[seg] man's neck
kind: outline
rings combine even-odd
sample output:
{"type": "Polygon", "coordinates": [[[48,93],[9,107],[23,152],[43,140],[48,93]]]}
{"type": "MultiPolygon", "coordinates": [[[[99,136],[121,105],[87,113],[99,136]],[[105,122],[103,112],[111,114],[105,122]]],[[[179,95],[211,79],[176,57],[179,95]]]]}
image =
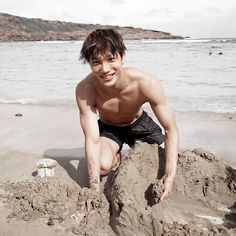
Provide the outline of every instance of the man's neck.
{"type": "Polygon", "coordinates": [[[120,69],[120,71],[116,74],[117,78],[117,80],[114,86],[113,85],[114,89],[114,90],[121,91],[125,88],[126,88],[127,84],[126,77],[124,70],[125,69],[120,69]]]}
{"type": "Polygon", "coordinates": [[[120,69],[115,76],[117,76],[117,80],[115,84],[114,85],[109,87],[103,86],[102,87],[104,88],[102,89],[106,91],[106,93],[110,94],[114,96],[118,95],[127,87],[126,76],[123,69],[120,69]]]}

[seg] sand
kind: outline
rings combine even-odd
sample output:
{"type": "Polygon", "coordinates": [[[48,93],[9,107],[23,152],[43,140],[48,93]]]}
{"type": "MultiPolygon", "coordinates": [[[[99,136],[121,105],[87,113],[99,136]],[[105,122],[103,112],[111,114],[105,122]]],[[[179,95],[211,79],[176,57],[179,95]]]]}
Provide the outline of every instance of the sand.
{"type": "Polygon", "coordinates": [[[210,235],[214,232],[220,235],[236,235],[236,215],[234,211],[236,210],[236,170],[227,165],[226,163],[204,149],[186,150],[179,153],[178,168],[171,196],[163,202],[159,202],[159,200],[163,187],[159,179],[163,174],[164,159],[163,156],[163,150],[159,150],[160,155],[159,162],[155,162],[158,155],[158,147],[153,146],[143,143],[138,143],[134,149],[130,151],[119,169],[114,175],[109,177],[106,185],[105,192],[108,199],[111,203],[111,223],[115,232],[120,235],[210,235]]]}
{"type": "Polygon", "coordinates": [[[148,145],[144,143],[137,143],[134,149],[124,151],[121,165],[118,170],[102,180],[102,187],[105,191],[98,195],[87,188],[86,169],[83,153],[83,137],[75,107],[60,107],[5,105],[0,105],[1,112],[0,117],[1,131],[0,158],[1,162],[0,169],[0,235],[137,235],[236,235],[236,175],[234,155],[235,147],[235,116],[231,114],[189,113],[176,113],[177,122],[180,130],[181,146],[178,162],[178,169],[171,196],[163,202],[158,202],[163,188],[160,178],[163,173],[164,160],[163,150],[154,145],[148,145]],[[55,176],[50,178],[38,178],[36,162],[42,158],[50,158],[56,160],[55,176]],[[93,210],[88,214],[81,210],[81,205],[86,198],[92,199],[93,210]],[[23,116],[15,116],[18,112],[23,116]]]}

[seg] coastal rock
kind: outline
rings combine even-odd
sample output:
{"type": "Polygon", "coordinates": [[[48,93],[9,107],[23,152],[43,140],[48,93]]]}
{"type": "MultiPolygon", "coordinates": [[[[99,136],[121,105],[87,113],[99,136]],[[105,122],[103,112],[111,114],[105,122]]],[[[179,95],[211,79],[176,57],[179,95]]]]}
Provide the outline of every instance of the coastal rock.
{"type": "Polygon", "coordinates": [[[128,27],[130,26],[125,27],[113,26],[107,25],[74,23],[61,21],[52,21],[40,19],[32,18],[32,19],[23,17],[15,16],[8,14],[4,13],[0,13],[0,41],[44,41],[51,40],[49,41],[58,40],[82,40],[92,31],[98,28],[112,28],[120,32],[124,39],[183,39],[183,37],[171,35],[170,33],[154,30],[148,30],[140,28],[128,27]]]}

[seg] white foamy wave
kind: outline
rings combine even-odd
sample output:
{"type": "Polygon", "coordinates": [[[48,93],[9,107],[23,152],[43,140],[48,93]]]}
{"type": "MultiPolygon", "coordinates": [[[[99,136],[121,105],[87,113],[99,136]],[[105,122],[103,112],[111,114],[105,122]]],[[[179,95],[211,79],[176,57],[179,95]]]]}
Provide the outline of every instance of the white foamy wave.
{"type": "Polygon", "coordinates": [[[230,39],[212,39],[212,42],[221,43],[236,43],[236,39],[234,38],[230,39]]]}
{"type": "Polygon", "coordinates": [[[185,39],[184,42],[191,43],[203,43],[210,42],[213,40],[209,39],[185,39]]]}
{"type": "Polygon", "coordinates": [[[236,114],[236,108],[235,106],[231,107],[226,107],[222,105],[217,104],[213,104],[206,106],[206,104],[187,105],[183,107],[183,105],[179,103],[180,104],[172,102],[173,107],[176,111],[185,112],[191,111],[194,112],[194,111],[201,112],[209,112],[229,114],[236,114]]]}
{"type": "Polygon", "coordinates": [[[76,105],[76,104],[75,100],[69,100],[71,99],[65,100],[67,99],[61,100],[58,99],[54,100],[42,100],[29,98],[11,99],[1,99],[0,97],[0,104],[12,104],[29,105],[35,105],[52,106],[72,106],[76,105]]]}
{"type": "Polygon", "coordinates": [[[144,44],[162,43],[210,43],[208,42],[217,43],[236,43],[236,39],[235,38],[223,39],[216,39],[212,38],[206,39],[192,39],[187,38],[185,39],[144,39],[140,41],[144,44]]]}
{"type": "Polygon", "coordinates": [[[59,40],[57,41],[34,41],[38,44],[70,44],[74,43],[78,44],[82,44],[83,41],[80,40],[76,41],[71,40],[69,41],[65,41],[59,40]]]}
{"type": "Polygon", "coordinates": [[[209,39],[164,39],[152,40],[146,39],[148,40],[141,40],[141,42],[145,44],[146,42],[146,44],[155,43],[201,43],[210,42],[213,40],[209,39]]]}
{"type": "Polygon", "coordinates": [[[22,98],[18,99],[0,99],[0,103],[3,104],[20,104],[24,105],[29,104],[33,104],[35,103],[31,100],[33,99],[27,98],[22,98]]]}
{"type": "Polygon", "coordinates": [[[60,44],[71,43],[69,41],[36,41],[37,44],[60,44]]]}

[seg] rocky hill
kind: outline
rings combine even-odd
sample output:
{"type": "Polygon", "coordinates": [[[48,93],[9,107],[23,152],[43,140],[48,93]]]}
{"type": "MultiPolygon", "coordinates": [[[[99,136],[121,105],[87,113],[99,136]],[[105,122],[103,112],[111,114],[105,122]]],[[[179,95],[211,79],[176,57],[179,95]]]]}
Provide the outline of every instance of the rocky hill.
{"type": "Polygon", "coordinates": [[[82,40],[93,30],[100,28],[112,28],[120,32],[124,39],[181,39],[184,37],[171,35],[170,33],[160,31],[143,29],[141,28],[128,27],[113,26],[109,25],[89,24],[73,23],[69,22],[57,21],[52,21],[35,18],[28,18],[16,16],[4,13],[0,13],[0,41],[29,41],[52,40],[82,40]]]}

